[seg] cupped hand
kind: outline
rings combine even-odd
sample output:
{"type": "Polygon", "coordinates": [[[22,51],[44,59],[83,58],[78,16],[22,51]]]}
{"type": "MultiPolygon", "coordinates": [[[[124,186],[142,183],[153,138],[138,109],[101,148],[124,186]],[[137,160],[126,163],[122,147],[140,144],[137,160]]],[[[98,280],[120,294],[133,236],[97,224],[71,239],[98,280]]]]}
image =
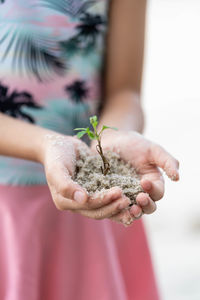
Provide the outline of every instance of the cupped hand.
{"type": "MultiPolygon", "coordinates": [[[[143,213],[150,214],[156,210],[156,205],[155,201],[160,200],[164,194],[164,180],[160,168],[164,171],[171,180],[176,181],[180,178],[178,173],[179,165],[178,161],[164,149],[159,145],[148,140],[138,133],[133,131],[119,131],[105,134],[102,138],[102,146],[104,150],[112,150],[118,152],[123,160],[130,163],[136,170],[140,177],[140,183],[144,191],[138,194],[136,198],[137,205],[133,205],[130,210],[126,210],[110,218],[114,220],[129,225],[133,220],[141,217],[143,213]]],[[[95,143],[93,142],[91,146],[92,150],[95,151],[95,143]]]]}
{"type": "Polygon", "coordinates": [[[43,162],[47,181],[54,203],[59,210],[69,210],[80,214],[87,217],[99,220],[110,217],[121,212],[123,209],[128,207],[130,203],[129,199],[124,196],[118,187],[112,188],[104,195],[95,193],[91,198],[84,189],[73,180],[75,170],[76,160],[79,155],[79,149],[84,148],[90,154],[90,149],[86,146],[87,145],[75,137],[50,134],[45,136],[43,162]]]}

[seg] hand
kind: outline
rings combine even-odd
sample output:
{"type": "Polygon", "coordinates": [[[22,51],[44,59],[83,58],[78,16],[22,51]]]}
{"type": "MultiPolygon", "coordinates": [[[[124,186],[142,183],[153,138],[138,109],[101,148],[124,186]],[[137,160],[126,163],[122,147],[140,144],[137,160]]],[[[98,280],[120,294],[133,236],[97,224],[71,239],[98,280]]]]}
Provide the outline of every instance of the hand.
{"type": "Polygon", "coordinates": [[[120,212],[125,208],[129,206],[130,202],[128,198],[122,195],[122,191],[117,187],[112,188],[103,196],[96,193],[93,197],[89,197],[86,191],[72,179],[75,171],[75,163],[79,153],[79,148],[83,147],[86,151],[91,152],[90,151],[86,144],[74,137],[58,135],[51,134],[53,135],[46,135],[43,148],[44,150],[43,160],[47,181],[54,203],[59,210],[69,210],[73,212],[79,213],[84,216],[98,220],[111,217],[112,215],[120,212]]]}
{"type": "MultiPolygon", "coordinates": [[[[135,168],[141,179],[140,183],[144,191],[138,194],[136,198],[137,205],[133,205],[130,210],[127,210],[111,217],[111,219],[129,225],[134,219],[138,219],[143,213],[150,214],[156,210],[156,205],[155,201],[160,200],[164,194],[164,180],[159,168],[163,169],[170,178],[175,181],[179,179],[179,175],[178,171],[179,165],[178,161],[167,152],[160,146],[146,139],[138,133],[133,131],[116,131],[103,136],[102,141],[102,146],[104,150],[112,150],[118,152],[123,160],[130,163],[135,168]]],[[[91,146],[92,150],[96,150],[94,141],[91,146]]]]}

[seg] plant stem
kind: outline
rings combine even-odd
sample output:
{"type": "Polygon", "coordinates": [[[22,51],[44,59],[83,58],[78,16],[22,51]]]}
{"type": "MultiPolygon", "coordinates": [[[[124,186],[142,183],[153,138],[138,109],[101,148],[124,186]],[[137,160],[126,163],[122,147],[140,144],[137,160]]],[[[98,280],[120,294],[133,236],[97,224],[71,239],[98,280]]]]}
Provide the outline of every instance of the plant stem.
{"type": "Polygon", "coordinates": [[[104,156],[103,151],[101,145],[101,141],[99,137],[97,140],[98,141],[98,145],[96,147],[97,151],[101,157],[103,162],[103,168],[101,167],[102,174],[105,176],[106,174],[107,176],[107,174],[110,169],[110,165],[106,157],[104,156]]]}

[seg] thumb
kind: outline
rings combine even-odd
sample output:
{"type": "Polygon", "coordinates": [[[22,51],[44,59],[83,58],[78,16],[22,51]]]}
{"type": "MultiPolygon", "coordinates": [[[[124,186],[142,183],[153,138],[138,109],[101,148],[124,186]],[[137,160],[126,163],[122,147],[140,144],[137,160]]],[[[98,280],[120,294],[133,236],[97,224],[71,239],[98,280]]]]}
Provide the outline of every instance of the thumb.
{"type": "Polygon", "coordinates": [[[53,174],[50,175],[52,176],[47,176],[47,179],[49,187],[52,193],[52,196],[57,208],[61,210],[70,209],[76,209],[81,208],[88,198],[88,195],[86,191],[79,185],[74,181],[72,179],[68,171],[68,169],[63,167],[64,168],[55,168],[53,174]]]}

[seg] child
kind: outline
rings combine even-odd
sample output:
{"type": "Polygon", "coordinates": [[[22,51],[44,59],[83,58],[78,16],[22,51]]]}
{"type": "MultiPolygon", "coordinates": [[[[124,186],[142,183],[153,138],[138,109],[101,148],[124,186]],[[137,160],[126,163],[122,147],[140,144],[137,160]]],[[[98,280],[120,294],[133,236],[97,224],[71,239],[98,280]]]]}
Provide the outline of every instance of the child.
{"type": "MultiPolygon", "coordinates": [[[[147,140],[139,133],[143,128],[143,116],[140,99],[145,13],[145,0],[116,0],[109,3],[104,0],[91,1],[87,0],[5,0],[0,2],[0,57],[1,61],[0,76],[0,241],[0,299],[5,300],[93,300],[126,300],[130,299],[143,300],[157,300],[158,296],[145,234],[141,220],[126,228],[120,224],[128,225],[144,213],[148,214],[154,212],[156,208],[155,202],[163,197],[164,189],[163,179],[158,167],[162,168],[174,180],[178,180],[178,162],[161,147],[147,140]],[[133,205],[130,210],[124,210],[130,203],[118,187],[110,189],[99,204],[98,196],[91,200],[84,190],[72,180],[76,158],[78,154],[78,146],[89,147],[74,136],[73,128],[87,126],[88,117],[99,112],[100,116],[100,125],[105,124],[118,127],[119,131],[106,133],[103,142],[103,148],[119,147],[122,158],[134,164],[141,176],[141,184],[145,192],[137,195],[137,205],[133,205]]],[[[94,149],[94,143],[89,148],[94,149]]]]}

